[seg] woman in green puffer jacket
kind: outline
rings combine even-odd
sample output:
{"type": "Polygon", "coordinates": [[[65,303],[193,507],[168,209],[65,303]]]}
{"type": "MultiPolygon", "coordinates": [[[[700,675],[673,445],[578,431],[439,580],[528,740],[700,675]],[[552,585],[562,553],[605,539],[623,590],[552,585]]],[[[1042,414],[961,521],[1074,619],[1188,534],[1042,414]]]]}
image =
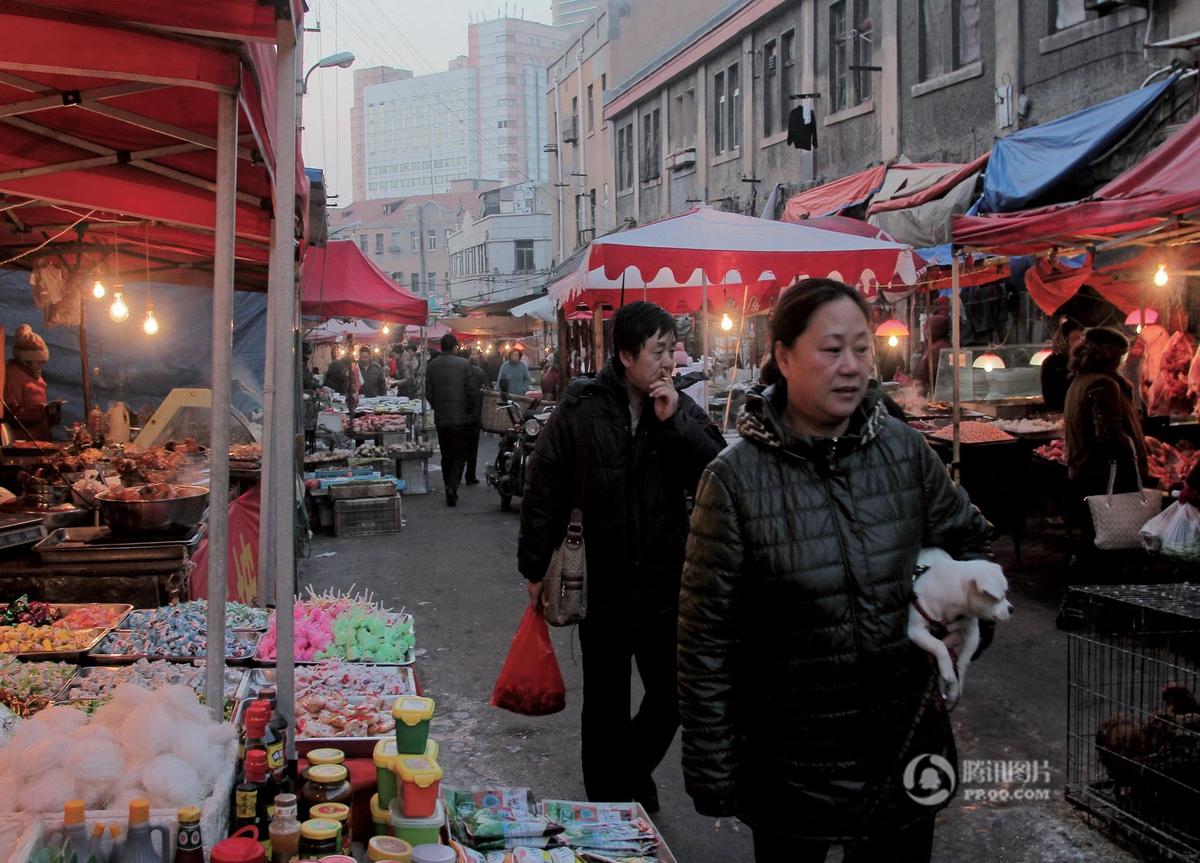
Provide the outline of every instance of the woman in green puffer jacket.
{"type": "Polygon", "coordinates": [[[716,817],[736,815],[754,828],[757,861],[822,861],[831,843],[846,844],[846,860],[929,860],[934,812],[951,796],[953,779],[924,760],[903,776],[912,759],[935,755],[953,772],[953,738],[929,659],[906,635],[914,566],[921,547],[938,546],[961,558],[988,555],[990,527],[918,433],[887,414],[872,381],[873,339],[866,305],[853,288],[832,280],[807,280],[786,291],[771,318],[773,356],[764,370],[766,388],[751,394],[737,424],[742,438],[709,465],[699,485],[682,581],[678,653],[685,781],[698,811],[716,817]]]}

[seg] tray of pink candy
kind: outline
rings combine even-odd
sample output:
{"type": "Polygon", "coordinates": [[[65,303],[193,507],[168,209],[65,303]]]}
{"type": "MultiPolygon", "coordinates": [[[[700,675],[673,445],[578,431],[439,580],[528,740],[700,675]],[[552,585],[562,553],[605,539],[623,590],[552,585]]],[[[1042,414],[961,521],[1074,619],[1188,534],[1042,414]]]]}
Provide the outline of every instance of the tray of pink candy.
{"type": "MultiPolygon", "coordinates": [[[[296,599],[293,617],[293,637],[294,655],[296,664],[308,664],[331,660],[387,666],[409,666],[415,661],[415,640],[412,614],[388,611],[367,597],[328,593],[317,595],[310,591],[309,597],[296,599]]],[[[255,657],[258,662],[273,666],[277,655],[277,619],[272,611],[267,631],[260,642],[255,657]]]]}

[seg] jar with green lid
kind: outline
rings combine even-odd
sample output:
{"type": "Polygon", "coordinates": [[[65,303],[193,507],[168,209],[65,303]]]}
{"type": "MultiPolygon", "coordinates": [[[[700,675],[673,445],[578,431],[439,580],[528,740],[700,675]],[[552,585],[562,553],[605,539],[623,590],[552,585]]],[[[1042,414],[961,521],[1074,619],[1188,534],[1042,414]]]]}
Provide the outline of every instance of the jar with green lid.
{"type": "Polygon", "coordinates": [[[317,748],[308,752],[305,757],[309,767],[324,765],[340,765],[344,764],[346,757],[343,751],[335,748],[317,748]]]}
{"type": "Polygon", "coordinates": [[[339,824],[341,828],[339,839],[339,846],[340,850],[336,853],[352,857],[351,814],[351,806],[341,803],[327,802],[313,805],[310,809],[310,815],[312,819],[332,821],[339,824]]]}
{"type": "Polygon", "coordinates": [[[346,766],[329,764],[309,767],[305,773],[306,781],[301,789],[300,806],[302,819],[310,819],[312,806],[329,802],[352,805],[352,788],[348,780],[349,775],[346,766]]]}
{"type": "Polygon", "coordinates": [[[303,823],[301,829],[300,856],[306,859],[319,859],[323,857],[339,853],[340,826],[337,822],[321,819],[310,819],[303,823]]]}

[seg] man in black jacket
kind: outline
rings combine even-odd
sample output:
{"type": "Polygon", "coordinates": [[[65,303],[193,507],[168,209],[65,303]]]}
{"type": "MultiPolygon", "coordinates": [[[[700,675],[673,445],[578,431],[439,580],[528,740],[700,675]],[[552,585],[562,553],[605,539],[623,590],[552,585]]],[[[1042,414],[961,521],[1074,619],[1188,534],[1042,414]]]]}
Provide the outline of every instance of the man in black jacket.
{"type": "Polygon", "coordinates": [[[435,425],[442,458],[441,462],[447,506],[456,506],[473,425],[470,412],[470,399],[468,379],[468,360],[456,354],[458,343],[453,334],[447,333],[441,337],[441,353],[429,362],[426,371],[425,395],[435,414],[435,425]]]}
{"type": "Polygon", "coordinates": [[[693,492],[704,468],[724,446],[724,440],[703,409],[672,386],[675,323],[664,309],[644,301],[621,308],[613,321],[614,358],[595,378],[572,381],[539,438],[527,468],[518,551],[519,569],[528,581],[531,603],[540,604],[541,583],[554,550],[563,540],[571,508],[582,509],[588,573],[588,612],[580,631],[583,659],[582,761],[586,793],[592,801],[640,801],[651,811],[657,810],[657,790],[651,775],[670,746],[679,724],[676,685],[676,634],[679,588],[688,524],[686,496],[693,492]],[[636,662],[645,693],[637,714],[631,718],[631,660],[636,662]]]}
{"type": "Polygon", "coordinates": [[[387,391],[387,381],[386,374],[382,366],[372,359],[371,348],[364,346],[359,349],[359,367],[362,377],[361,397],[366,398],[372,398],[385,395],[387,391]]]}

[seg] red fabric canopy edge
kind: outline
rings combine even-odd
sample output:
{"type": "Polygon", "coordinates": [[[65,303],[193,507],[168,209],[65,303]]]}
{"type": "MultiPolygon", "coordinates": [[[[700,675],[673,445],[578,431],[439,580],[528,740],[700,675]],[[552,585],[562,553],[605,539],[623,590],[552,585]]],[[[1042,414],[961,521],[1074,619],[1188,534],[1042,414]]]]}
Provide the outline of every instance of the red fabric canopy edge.
{"type": "Polygon", "coordinates": [[[370,260],[365,256],[353,241],[330,241],[326,247],[310,246],[305,254],[301,268],[301,314],[325,317],[363,318],[391,323],[424,325],[428,317],[428,305],[426,300],[400,288],[370,260]]]}

